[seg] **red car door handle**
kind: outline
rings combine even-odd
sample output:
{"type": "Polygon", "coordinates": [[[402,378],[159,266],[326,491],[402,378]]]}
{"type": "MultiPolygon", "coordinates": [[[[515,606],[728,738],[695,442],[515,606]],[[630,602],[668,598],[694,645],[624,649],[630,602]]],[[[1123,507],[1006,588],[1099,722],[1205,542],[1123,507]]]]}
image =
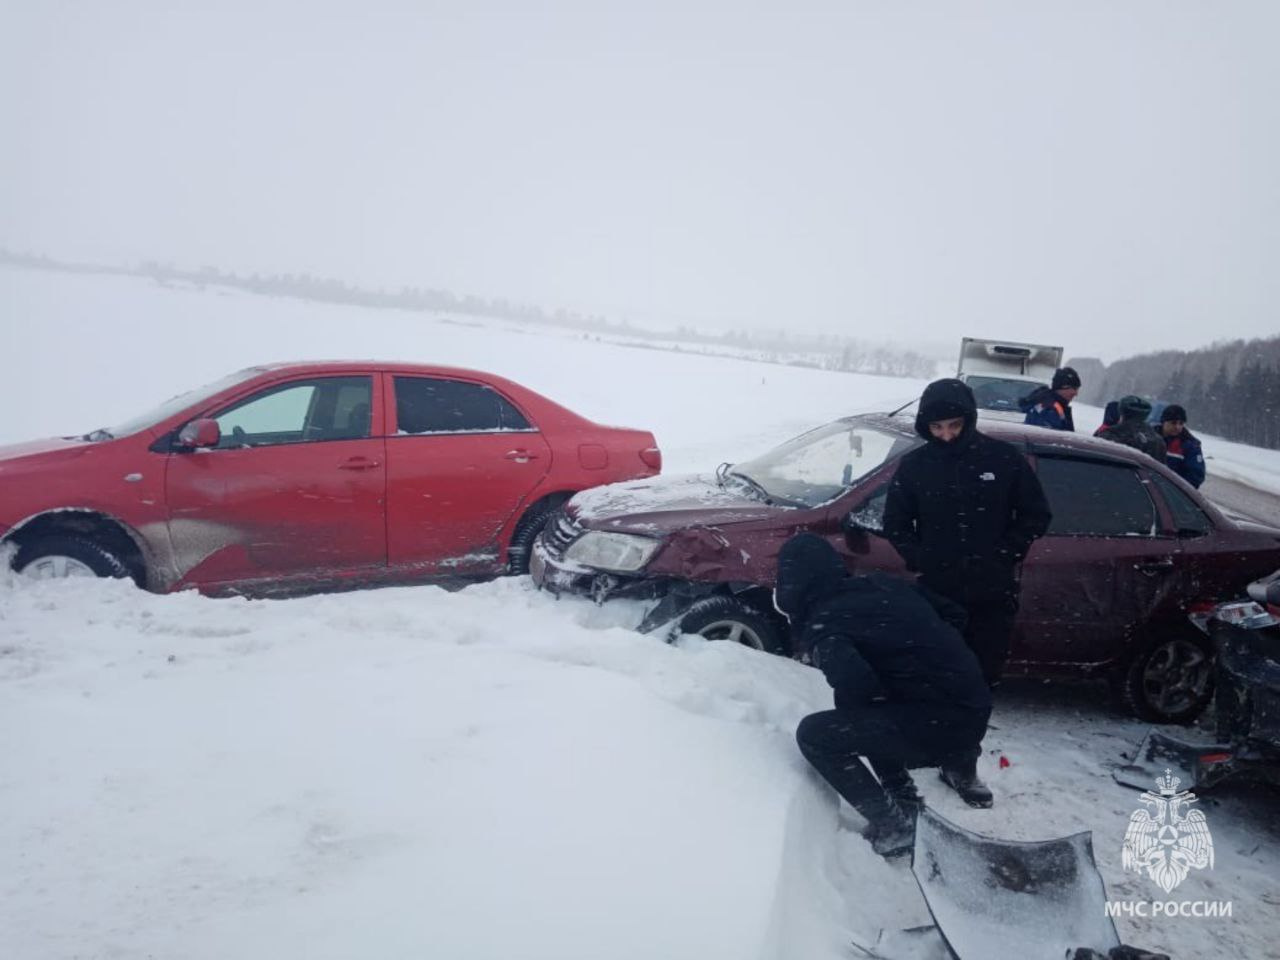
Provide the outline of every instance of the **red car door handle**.
{"type": "Polygon", "coordinates": [[[1137,569],[1147,573],[1155,573],[1163,571],[1171,570],[1175,567],[1173,561],[1168,559],[1145,561],[1136,564],[1137,569]]]}
{"type": "Polygon", "coordinates": [[[340,463],[338,468],[349,470],[366,470],[375,468],[381,465],[379,460],[363,457],[353,457],[340,463]]]}
{"type": "Polygon", "coordinates": [[[538,459],[538,454],[522,449],[510,450],[504,455],[506,459],[521,462],[527,462],[530,460],[538,459]]]}

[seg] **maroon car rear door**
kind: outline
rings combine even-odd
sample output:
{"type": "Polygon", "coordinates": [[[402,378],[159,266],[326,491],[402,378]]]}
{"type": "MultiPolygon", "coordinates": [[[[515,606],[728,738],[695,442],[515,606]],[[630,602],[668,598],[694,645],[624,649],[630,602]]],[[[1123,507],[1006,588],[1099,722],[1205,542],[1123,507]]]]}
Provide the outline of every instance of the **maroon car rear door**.
{"type": "Polygon", "coordinates": [[[1123,656],[1133,641],[1144,636],[1151,614],[1177,592],[1180,580],[1175,559],[1177,541],[1163,530],[1145,477],[1129,464],[1116,461],[1044,454],[1037,457],[1036,469],[1054,515],[1048,535],[1035,542],[1022,568],[1021,606],[1010,660],[1036,664],[1038,668],[1086,664],[1103,664],[1123,656]]]}
{"type": "Polygon", "coordinates": [[[371,425],[380,422],[380,407],[373,392],[374,375],[310,377],[273,384],[214,413],[222,435],[216,448],[169,453],[165,483],[170,539],[182,582],[198,584],[319,577],[339,571],[384,568],[386,560],[384,438],[371,425]]]}
{"type": "Polygon", "coordinates": [[[386,374],[386,394],[394,412],[394,434],[388,437],[388,553],[390,566],[431,574],[492,572],[496,567],[500,553],[499,532],[551,469],[552,449],[533,423],[508,399],[487,384],[451,378],[386,374]]]}

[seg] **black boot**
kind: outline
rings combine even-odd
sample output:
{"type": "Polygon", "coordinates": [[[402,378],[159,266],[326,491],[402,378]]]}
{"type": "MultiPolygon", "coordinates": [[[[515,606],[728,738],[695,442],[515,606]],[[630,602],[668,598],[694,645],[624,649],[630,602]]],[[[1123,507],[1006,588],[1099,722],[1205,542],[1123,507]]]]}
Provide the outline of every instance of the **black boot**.
{"type": "Polygon", "coordinates": [[[905,768],[900,771],[885,775],[881,777],[881,785],[892,800],[905,813],[911,816],[917,815],[924,803],[910,774],[905,768]]]}
{"type": "Polygon", "coordinates": [[[993,795],[991,790],[979,777],[976,770],[976,758],[944,766],[939,770],[942,781],[955,790],[968,805],[979,808],[990,808],[993,804],[993,795]]]}
{"type": "Polygon", "coordinates": [[[882,814],[869,818],[869,825],[864,835],[876,853],[887,860],[893,859],[911,854],[915,844],[915,817],[890,800],[882,814]]]}

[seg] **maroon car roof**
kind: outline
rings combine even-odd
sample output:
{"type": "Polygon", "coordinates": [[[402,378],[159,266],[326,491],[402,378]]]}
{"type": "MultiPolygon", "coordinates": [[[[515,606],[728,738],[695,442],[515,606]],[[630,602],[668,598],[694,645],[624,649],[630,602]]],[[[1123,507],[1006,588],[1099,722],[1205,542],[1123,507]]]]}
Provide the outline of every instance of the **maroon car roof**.
{"type": "MultiPolygon", "coordinates": [[[[978,429],[987,436],[1027,447],[1033,452],[1052,453],[1055,448],[1062,452],[1150,467],[1154,462],[1142,452],[1128,446],[1088,435],[998,420],[979,420],[978,429]]],[[[861,414],[850,418],[870,423],[906,436],[916,437],[914,413],[893,414],[861,414]]]]}

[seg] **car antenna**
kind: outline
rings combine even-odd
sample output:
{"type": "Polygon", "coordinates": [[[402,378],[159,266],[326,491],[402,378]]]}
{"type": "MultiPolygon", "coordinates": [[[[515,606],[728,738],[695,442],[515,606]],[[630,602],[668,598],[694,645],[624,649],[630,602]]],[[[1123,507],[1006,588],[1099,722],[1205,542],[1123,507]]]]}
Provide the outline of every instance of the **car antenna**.
{"type": "Polygon", "coordinates": [[[918,397],[910,400],[906,403],[891,412],[888,416],[895,416],[913,404],[918,402],[919,398],[918,397]]]}

